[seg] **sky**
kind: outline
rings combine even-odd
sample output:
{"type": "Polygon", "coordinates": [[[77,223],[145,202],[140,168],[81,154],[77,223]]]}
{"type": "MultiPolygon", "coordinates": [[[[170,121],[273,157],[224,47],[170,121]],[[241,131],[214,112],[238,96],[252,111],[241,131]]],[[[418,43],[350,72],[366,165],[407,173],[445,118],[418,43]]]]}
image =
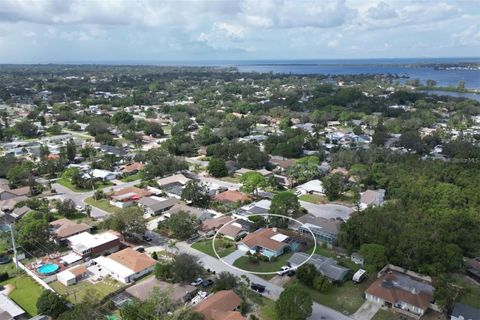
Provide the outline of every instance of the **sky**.
{"type": "Polygon", "coordinates": [[[340,59],[430,57],[480,57],[480,0],[227,0],[171,0],[0,0],[0,63],[108,62],[137,61],[256,60],[267,59],[340,59]]]}

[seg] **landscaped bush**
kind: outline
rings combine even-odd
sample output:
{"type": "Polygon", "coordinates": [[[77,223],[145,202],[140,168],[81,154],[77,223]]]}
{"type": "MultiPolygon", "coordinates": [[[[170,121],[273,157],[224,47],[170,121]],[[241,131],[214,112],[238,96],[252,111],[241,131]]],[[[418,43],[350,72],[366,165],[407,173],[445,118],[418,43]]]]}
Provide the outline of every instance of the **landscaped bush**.
{"type": "Polygon", "coordinates": [[[5,281],[9,279],[9,274],[6,272],[2,272],[4,273],[0,273],[0,282],[1,282],[5,281]]]}
{"type": "Polygon", "coordinates": [[[258,257],[253,255],[249,255],[248,257],[248,261],[253,264],[257,264],[259,263],[258,258],[258,257]]]}

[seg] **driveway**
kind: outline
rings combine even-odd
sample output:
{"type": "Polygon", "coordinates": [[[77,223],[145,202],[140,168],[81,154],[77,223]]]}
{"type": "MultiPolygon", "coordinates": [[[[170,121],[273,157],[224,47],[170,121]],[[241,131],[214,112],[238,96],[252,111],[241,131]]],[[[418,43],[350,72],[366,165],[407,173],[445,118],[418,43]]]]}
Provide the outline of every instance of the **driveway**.
{"type": "MultiPolygon", "coordinates": [[[[247,276],[251,282],[257,283],[265,286],[266,288],[264,295],[270,299],[277,300],[280,294],[283,290],[283,287],[279,286],[268,281],[253,274],[234,269],[228,266],[219,260],[215,258],[200,252],[192,248],[185,242],[180,242],[175,244],[181,253],[188,253],[198,257],[200,262],[206,267],[217,272],[227,271],[237,276],[247,276]]],[[[312,313],[311,320],[350,320],[353,319],[328,307],[314,302],[312,308],[312,313]]]]}
{"type": "Polygon", "coordinates": [[[358,320],[369,320],[373,318],[374,316],[379,310],[381,306],[380,304],[373,303],[369,301],[365,301],[362,305],[352,316],[353,319],[358,320]]]}
{"type": "Polygon", "coordinates": [[[226,256],[222,258],[224,261],[232,265],[233,265],[234,261],[241,257],[245,255],[245,251],[244,251],[237,249],[237,250],[226,256]]]}

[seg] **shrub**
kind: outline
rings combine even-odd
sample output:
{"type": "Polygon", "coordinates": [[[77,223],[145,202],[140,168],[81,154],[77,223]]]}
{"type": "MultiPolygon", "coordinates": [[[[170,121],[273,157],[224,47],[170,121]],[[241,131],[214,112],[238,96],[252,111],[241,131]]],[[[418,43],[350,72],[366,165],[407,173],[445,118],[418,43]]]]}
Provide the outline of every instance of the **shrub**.
{"type": "Polygon", "coordinates": [[[1,282],[5,281],[9,279],[9,274],[6,272],[2,272],[4,273],[0,273],[0,282],[1,282]]]}

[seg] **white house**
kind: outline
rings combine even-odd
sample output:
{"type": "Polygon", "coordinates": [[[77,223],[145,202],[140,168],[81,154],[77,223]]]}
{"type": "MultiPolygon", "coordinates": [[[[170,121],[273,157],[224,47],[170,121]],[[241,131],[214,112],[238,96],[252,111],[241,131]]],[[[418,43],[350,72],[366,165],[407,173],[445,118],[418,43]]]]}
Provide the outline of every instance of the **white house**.
{"type": "Polygon", "coordinates": [[[91,173],[92,177],[96,179],[101,179],[105,181],[110,181],[116,178],[117,176],[118,175],[114,172],[106,170],[98,169],[94,169],[91,173]]]}
{"type": "Polygon", "coordinates": [[[97,263],[97,266],[102,268],[110,274],[115,279],[123,283],[129,283],[142,276],[154,270],[154,268],[156,261],[147,255],[139,252],[131,248],[127,248],[122,250],[105,257],[106,256],[101,256],[93,260],[97,263]]]}
{"type": "Polygon", "coordinates": [[[324,190],[322,181],[316,179],[307,182],[296,187],[297,192],[301,194],[313,194],[322,195],[324,194],[324,190]]]}

